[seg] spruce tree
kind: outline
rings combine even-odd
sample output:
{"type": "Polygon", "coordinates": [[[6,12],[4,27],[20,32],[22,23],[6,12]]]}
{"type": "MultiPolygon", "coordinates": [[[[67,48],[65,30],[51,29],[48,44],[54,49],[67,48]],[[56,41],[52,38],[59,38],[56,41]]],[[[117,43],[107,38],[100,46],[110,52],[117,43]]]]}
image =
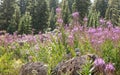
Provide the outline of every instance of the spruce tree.
{"type": "Polygon", "coordinates": [[[120,5],[120,0],[109,0],[109,6],[106,12],[106,18],[107,20],[111,20],[114,25],[120,25],[120,7],[119,9],[120,5]]]}
{"type": "Polygon", "coordinates": [[[71,14],[72,12],[72,6],[74,2],[74,0],[66,0],[68,1],[68,5],[70,12],[71,14]]]}
{"type": "Polygon", "coordinates": [[[80,20],[84,20],[82,19],[87,15],[89,10],[89,6],[91,5],[91,1],[89,0],[74,0],[73,6],[72,6],[73,8],[73,12],[78,11],[80,14],[80,20]]]}
{"type": "Polygon", "coordinates": [[[32,19],[29,12],[26,12],[20,19],[20,21],[18,29],[18,33],[21,34],[30,34],[32,30],[31,25],[31,21],[32,19]]]}
{"type": "Polygon", "coordinates": [[[70,10],[68,6],[69,6],[68,3],[68,1],[67,0],[63,0],[62,3],[62,17],[65,24],[68,24],[70,19],[70,10]]]}
{"type": "Polygon", "coordinates": [[[20,11],[22,15],[25,14],[26,10],[26,1],[24,0],[19,0],[20,11]]]}
{"type": "Polygon", "coordinates": [[[49,15],[49,17],[48,24],[51,29],[51,30],[55,29],[56,25],[55,22],[56,24],[55,12],[54,14],[54,9],[52,9],[49,15]]]}
{"type": "Polygon", "coordinates": [[[9,33],[12,33],[18,30],[18,26],[20,19],[21,15],[19,6],[16,4],[14,4],[14,9],[15,7],[14,13],[10,21],[10,24],[7,30],[9,33]]]}
{"type": "Polygon", "coordinates": [[[47,3],[46,0],[36,0],[37,4],[35,6],[34,13],[33,11],[32,18],[33,18],[32,21],[33,28],[35,29],[35,33],[38,33],[39,31],[44,32],[48,26],[48,20],[49,16],[47,3]]]}
{"type": "Polygon", "coordinates": [[[88,17],[88,21],[87,26],[90,27],[95,27],[99,26],[99,22],[100,12],[95,10],[96,9],[91,9],[89,12],[88,17]]]}
{"type": "Polygon", "coordinates": [[[58,6],[58,0],[49,0],[49,4],[50,12],[52,11],[50,10],[54,11],[55,14],[55,11],[58,6]]]}
{"type": "Polygon", "coordinates": [[[12,17],[15,9],[14,6],[14,4],[16,4],[15,0],[1,0],[2,2],[0,6],[0,19],[2,20],[1,27],[0,29],[3,30],[7,30],[7,29],[10,24],[11,17],[12,17]]]}
{"type": "Polygon", "coordinates": [[[95,5],[95,7],[96,11],[100,12],[100,15],[101,17],[105,17],[105,13],[108,6],[108,0],[96,0],[95,5]]]}
{"type": "Polygon", "coordinates": [[[100,13],[99,11],[96,11],[96,7],[94,3],[91,7],[87,16],[88,19],[87,24],[88,27],[96,27],[100,25],[99,23],[100,13]]]}

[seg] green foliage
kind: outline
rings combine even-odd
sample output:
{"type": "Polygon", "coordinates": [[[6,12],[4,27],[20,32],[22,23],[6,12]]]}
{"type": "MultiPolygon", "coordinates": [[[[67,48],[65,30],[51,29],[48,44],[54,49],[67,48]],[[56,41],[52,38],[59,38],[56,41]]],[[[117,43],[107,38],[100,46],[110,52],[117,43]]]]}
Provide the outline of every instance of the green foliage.
{"type": "Polygon", "coordinates": [[[117,72],[118,69],[118,73],[115,74],[118,75],[120,73],[119,69],[120,69],[119,65],[120,67],[120,63],[119,63],[120,61],[119,57],[120,57],[119,53],[120,53],[119,47],[120,45],[120,41],[119,44],[117,46],[115,45],[114,44],[111,40],[106,40],[101,46],[101,50],[99,54],[102,55],[100,56],[104,58],[106,62],[113,62],[115,66],[117,72]]]}
{"type": "Polygon", "coordinates": [[[18,29],[18,32],[21,34],[27,34],[31,33],[31,19],[32,19],[29,12],[26,12],[24,16],[21,17],[18,29]]]}
{"type": "Polygon", "coordinates": [[[77,73],[85,75],[90,75],[90,72],[91,64],[92,63],[88,62],[83,66],[83,70],[80,72],[77,73]]]}
{"type": "MultiPolygon", "coordinates": [[[[18,75],[20,68],[23,63],[26,63],[31,61],[33,62],[37,62],[39,61],[44,63],[48,65],[48,75],[51,75],[51,71],[56,65],[62,61],[66,60],[66,54],[70,53],[71,55],[72,53],[72,57],[74,57],[76,56],[75,49],[77,48],[81,49],[80,50],[81,55],[88,53],[96,54],[100,56],[101,58],[105,59],[106,64],[107,63],[110,62],[115,64],[116,72],[117,74],[115,75],[119,75],[120,63],[119,63],[120,61],[119,56],[120,58],[119,52],[120,54],[120,42],[117,42],[117,44],[111,40],[107,40],[103,42],[104,43],[100,45],[98,44],[100,46],[95,45],[95,48],[96,46],[98,50],[95,50],[95,49],[90,42],[89,38],[86,33],[81,31],[82,32],[74,32],[74,36],[73,34],[74,39],[74,43],[73,45],[69,45],[68,42],[67,43],[69,33],[66,33],[64,29],[62,27],[61,32],[61,38],[57,36],[59,34],[54,35],[50,34],[49,36],[50,40],[45,40],[45,37],[43,42],[39,41],[39,37],[42,35],[35,35],[33,39],[36,38],[36,42],[35,44],[33,40],[32,43],[29,39],[29,42],[24,40],[25,41],[20,42],[16,42],[16,41],[10,44],[7,45],[9,46],[0,46],[0,64],[3,64],[1,65],[0,66],[0,74],[5,75],[18,75]],[[32,56],[32,60],[29,59],[29,56],[32,56]],[[22,42],[22,46],[21,44],[22,42]]],[[[85,75],[89,75],[90,73],[89,71],[91,67],[91,63],[89,62],[85,65],[83,66],[82,71],[78,72],[79,73],[85,75]]],[[[70,73],[65,73],[68,74],[70,73]]],[[[71,39],[70,41],[72,41],[71,39]]]]}

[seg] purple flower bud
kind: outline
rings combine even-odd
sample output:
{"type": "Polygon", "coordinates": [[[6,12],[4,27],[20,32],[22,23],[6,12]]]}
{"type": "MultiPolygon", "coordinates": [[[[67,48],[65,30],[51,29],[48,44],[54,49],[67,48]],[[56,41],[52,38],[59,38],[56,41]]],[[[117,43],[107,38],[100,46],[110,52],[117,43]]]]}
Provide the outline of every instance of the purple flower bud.
{"type": "Polygon", "coordinates": [[[112,63],[110,63],[106,65],[105,70],[107,72],[114,72],[115,70],[115,69],[112,63]]]}
{"type": "Polygon", "coordinates": [[[61,8],[59,7],[57,8],[56,9],[56,13],[60,13],[61,12],[61,8]]]}
{"type": "Polygon", "coordinates": [[[100,23],[101,24],[103,25],[105,22],[106,21],[102,18],[101,17],[99,21],[100,23]]]}
{"type": "Polygon", "coordinates": [[[110,22],[112,21],[109,21],[105,24],[109,27],[107,28],[110,28],[114,25],[110,22]]]}
{"type": "Polygon", "coordinates": [[[78,31],[79,29],[79,28],[75,26],[72,31],[73,33],[78,31]]]}
{"type": "Polygon", "coordinates": [[[63,20],[60,18],[61,19],[57,19],[57,22],[61,24],[62,22],[63,24],[63,20]]]}
{"type": "Polygon", "coordinates": [[[79,17],[79,12],[75,12],[71,14],[73,15],[72,16],[75,18],[79,17]]]}
{"type": "Polygon", "coordinates": [[[87,16],[86,18],[85,16],[83,19],[84,22],[87,22],[88,20],[87,16]]]}
{"type": "Polygon", "coordinates": [[[73,34],[70,34],[68,37],[68,44],[72,46],[74,43],[74,38],[73,34]]]}

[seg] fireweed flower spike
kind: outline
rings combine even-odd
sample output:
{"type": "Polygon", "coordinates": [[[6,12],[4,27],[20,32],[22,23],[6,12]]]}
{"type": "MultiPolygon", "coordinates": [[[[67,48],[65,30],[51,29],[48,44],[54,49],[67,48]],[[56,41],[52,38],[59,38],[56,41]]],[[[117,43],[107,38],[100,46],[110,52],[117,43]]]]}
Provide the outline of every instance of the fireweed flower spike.
{"type": "Polygon", "coordinates": [[[79,17],[79,12],[76,12],[72,13],[73,18],[75,18],[79,17]]]}
{"type": "Polygon", "coordinates": [[[105,68],[106,75],[113,75],[113,74],[115,70],[115,69],[112,63],[108,63],[105,68]]]}
{"type": "Polygon", "coordinates": [[[60,18],[61,19],[57,19],[57,22],[60,24],[64,23],[62,22],[64,21],[60,18]]]}
{"type": "Polygon", "coordinates": [[[78,25],[79,23],[78,19],[79,21],[79,12],[74,12],[73,14],[72,12],[73,21],[73,25],[78,25]]]}
{"type": "Polygon", "coordinates": [[[88,20],[87,16],[86,18],[85,16],[83,19],[84,22],[87,22],[88,20]]]}
{"type": "Polygon", "coordinates": [[[69,45],[72,46],[73,46],[74,42],[74,38],[73,34],[71,34],[68,36],[68,40],[67,40],[69,45]]]}
{"type": "Polygon", "coordinates": [[[59,7],[57,8],[56,9],[56,13],[61,13],[61,8],[59,7]]]}
{"type": "Polygon", "coordinates": [[[113,23],[112,25],[111,21],[108,21],[106,24],[108,28],[109,28],[113,27],[113,23]]]}
{"type": "Polygon", "coordinates": [[[104,70],[105,65],[105,61],[101,58],[97,58],[97,60],[96,58],[94,62],[94,66],[99,72],[103,72],[104,70]]]}
{"type": "Polygon", "coordinates": [[[105,20],[102,18],[101,17],[99,21],[101,25],[104,25],[105,24],[105,20]]]}
{"type": "Polygon", "coordinates": [[[105,63],[103,59],[101,58],[97,58],[94,62],[95,67],[96,66],[100,66],[105,65],[105,63]]]}

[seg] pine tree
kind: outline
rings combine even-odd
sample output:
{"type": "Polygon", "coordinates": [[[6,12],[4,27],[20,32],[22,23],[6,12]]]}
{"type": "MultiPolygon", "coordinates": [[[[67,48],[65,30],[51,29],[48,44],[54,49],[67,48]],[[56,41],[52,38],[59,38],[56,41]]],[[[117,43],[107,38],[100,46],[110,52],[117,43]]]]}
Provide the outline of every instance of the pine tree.
{"type": "Polygon", "coordinates": [[[96,0],[95,5],[95,7],[96,11],[100,12],[100,15],[101,17],[105,17],[105,13],[108,6],[108,0],[96,0]]]}
{"type": "Polygon", "coordinates": [[[0,16],[1,14],[0,19],[2,20],[1,24],[1,28],[0,29],[3,30],[7,30],[7,29],[10,24],[11,17],[12,17],[15,9],[14,8],[14,4],[16,4],[15,0],[1,0],[2,2],[0,6],[0,16]]]}
{"type": "Polygon", "coordinates": [[[107,20],[111,20],[114,25],[120,25],[120,7],[119,9],[120,5],[120,0],[109,0],[109,6],[106,12],[106,18],[107,20]]]}
{"type": "Polygon", "coordinates": [[[72,5],[73,9],[73,12],[78,11],[80,14],[80,20],[84,20],[82,19],[88,14],[89,6],[91,5],[91,1],[89,0],[74,0],[73,7],[72,5]]]}
{"type": "Polygon", "coordinates": [[[9,33],[12,33],[18,30],[18,26],[20,19],[21,15],[19,6],[16,4],[14,4],[14,9],[15,7],[14,13],[10,21],[10,24],[7,30],[9,33]]]}
{"type": "Polygon", "coordinates": [[[21,34],[30,34],[32,30],[31,25],[31,21],[32,19],[29,12],[26,12],[20,19],[20,21],[18,29],[18,33],[21,34]]]}

